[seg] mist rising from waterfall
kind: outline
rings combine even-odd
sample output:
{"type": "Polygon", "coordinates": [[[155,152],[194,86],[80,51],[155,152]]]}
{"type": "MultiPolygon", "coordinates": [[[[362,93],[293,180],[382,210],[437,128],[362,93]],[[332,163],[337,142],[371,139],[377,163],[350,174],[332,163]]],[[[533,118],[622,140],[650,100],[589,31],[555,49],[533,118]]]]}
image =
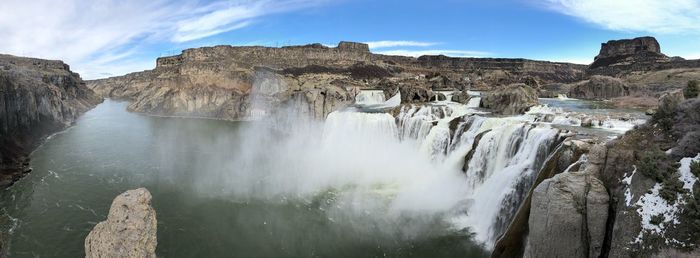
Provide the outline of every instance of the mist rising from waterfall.
{"type": "MultiPolygon", "coordinates": [[[[168,154],[177,149],[199,150],[204,153],[195,154],[190,186],[199,194],[239,202],[261,201],[265,202],[310,204],[321,200],[322,204],[319,208],[337,223],[352,223],[357,230],[382,229],[393,235],[397,230],[405,237],[418,237],[431,229],[436,220],[448,214],[459,212],[468,190],[465,184],[464,174],[460,170],[437,166],[413,141],[402,141],[397,137],[399,132],[394,117],[386,113],[364,113],[349,111],[337,111],[330,114],[325,121],[316,121],[306,115],[304,102],[291,100],[278,106],[274,114],[266,112],[266,119],[246,123],[234,134],[215,135],[216,139],[205,144],[176,140],[186,145],[176,146],[163,144],[162,164],[168,164],[174,156],[168,154]]],[[[266,91],[250,104],[253,110],[270,110],[266,91]]],[[[169,136],[162,135],[164,141],[187,137],[176,132],[169,136]]],[[[269,89],[282,88],[265,86],[269,89]]]]}
{"type": "MultiPolygon", "coordinates": [[[[309,106],[302,96],[292,96],[286,102],[275,102],[272,96],[287,88],[282,81],[258,75],[251,100],[251,110],[258,110],[258,121],[244,123],[235,133],[215,134],[209,143],[188,142],[182,132],[159,136],[170,142],[180,142],[181,146],[163,144],[163,165],[179,156],[171,155],[173,150],[199,150],[192,162],[193,171],[187,186],[202,195],[238,202],[256,202],[313,204],[335,222],[350,225],[357,231],[381,230],[390,235],[398,233],[401,237],[414,238],[430,231],[437,221],[457,232],[465,230],[475,233],[475,240],[489,248],[511,219],[531,185],[541,164],[556,143],[558,131],[547,124],[536,124],[533,116],[499,117],[485,117],[474,100],[468,106],[444,100],[427,105],[404,105],[396,116],[381,112],[363,112],[363,108],[341,110],[330,113],[323,122],[309,117],[309,106]]],[[[360,93],[371,108],[386,106],[378,92],[360,93]]]]}

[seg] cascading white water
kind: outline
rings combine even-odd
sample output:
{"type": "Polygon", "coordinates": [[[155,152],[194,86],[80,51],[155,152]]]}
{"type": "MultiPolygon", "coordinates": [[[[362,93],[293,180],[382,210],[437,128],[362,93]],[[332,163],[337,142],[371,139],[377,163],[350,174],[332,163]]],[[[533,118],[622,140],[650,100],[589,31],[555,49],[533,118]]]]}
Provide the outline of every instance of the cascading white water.
{"type": "Polygon", "coordinates": [[[379,90],[361,90],[355,98],[355,103],[361,105],[376,105],[384,103],[386,101],[384,92],[379,90]]]}
{"type": "Polygon", "coordinates": [[[470,98],[467,104],[467,107],[474,108],[478,108],[480,106],[481,98],[482,97],[473,97],[471,98],[470,98]]]}
{"type": "Polygon", "coordinates": [[[550,149],[558,134],[558,130],[546,125],[532,125],[530,117],[486,118],[475,114],[476,110],[464,105],[456,106],[404,106],[397,118],[397,137],[401,140],[415,143],[423,154],[429,156],[435,167],[453,171],[462,171],[468,152],[473,152],[464,175],[464,183],[469,189],[469,193],[463,197],[470,205],[466,216],[453,217],[456,227],[469,228],[476,233],[476,240],[490,248],[496,237],[503,229],[503,220],[510,221],[516,208],[524,198],[523,191],[517,188],[529,189],[542,161],[549,154],[550,149]],[[480,133],[484,134],[475,145],[475,140],[480,133]]]}
{"type": "Polygon", "coordinates": [[[510,123],[503,126],[497,127],[484,134],[480,140],[469,163],[466,172],[468,185],[470,189],[470,197],[473,201],[465,221],[477,235],[477,239],[490,247],[502,229],[495,228],[496,219],[502,216],[510,217],[514,214],[501,214],[502,204],[509,198],[517,198],[521,200],[508,201],[517,207],[524,196],[510,196],[516,191],[516,187],[530,188],[531,184],[518,186],[519,182],[523,180],[528,181],[541,166],[541,161],[549,154],[550,148],[559,131],[547,126],[536,127],[530,124],[516,123],[510,123]]]}

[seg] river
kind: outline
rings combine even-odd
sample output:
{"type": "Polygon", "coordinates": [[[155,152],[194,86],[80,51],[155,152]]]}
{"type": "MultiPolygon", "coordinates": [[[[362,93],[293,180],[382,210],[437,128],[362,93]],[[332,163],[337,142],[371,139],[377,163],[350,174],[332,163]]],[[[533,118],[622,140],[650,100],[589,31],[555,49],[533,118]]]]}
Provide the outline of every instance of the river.
{"type": "MultiPolygon", "coordinates": [[[[294,178],[264,172],[271,163],[278,163],[280,153],[303,156],[288,149],[269,151],[269,155],[254,155],[255,165],[241,161],[237,157],[248,155],[249,138],[240,132],[255,128],[255,122],[232,122],[198,119],[152,117],[126,112],[127,103],[107,100],[80,118],[76,125],[51,137],[31,155],[32,172],[0,194],[2,235],[4,246],[10,257],[84,257],[83,240],[98,221],[105,221],[112,199],[123,191],[144,186],[151,191],[158,222],[158,240],[157,253],[159,257],[405,257],[485,257],[489,254],[472,240],[472,236],[467,230],[455,228],[445,217],[447,213],[441,208],[427,208],[418,213],[397,209],[394,200],[402,198],[403,190],[396,190],[394,177],[371,178],[366,185],[359,178],[332,184],[305,185],[302,181],[315,180],[317,174],[291,174],[294,178]]],[[[319,162],[319,171],[336,170],[323,162],[319,162]]],[[[254,145],[274,148],[274,139],[254,145]]],[[[291,159],[280,166],[294,167],[296,163],[291,159]]],[[[374,174],[356,174],[364,180],[374,174]]],[[[302,158],[298,162],[316,162],[302,158]]],[[[369,164],[381,169],[383,165],[369,164]]],[[[431,198],[425,203],[435,203],[431,198]]]]}

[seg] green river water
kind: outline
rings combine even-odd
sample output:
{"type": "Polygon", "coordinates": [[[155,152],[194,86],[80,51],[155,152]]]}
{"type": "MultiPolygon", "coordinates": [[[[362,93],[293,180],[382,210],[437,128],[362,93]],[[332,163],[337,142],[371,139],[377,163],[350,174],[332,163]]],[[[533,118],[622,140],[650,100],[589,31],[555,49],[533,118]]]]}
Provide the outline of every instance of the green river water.
{"type": "Polygon", "coordinates": [[[372,215],[364,217],[329,213],[324,207],[333,200],[333,191],[321,192],[317,195],[285,198],[256,198],[236,196],[235,192],[230,194],[210,194],[191,186],[202,170],[216,168],[216,163],[237,155],[238,148],[221,148],[221,146],[236,146],[239,141],[236,132],[252,122],[228,122],[212,120],[150,117],[126,112],[127,103],[108,100],[80,118],[76,125],[51,137],[31,155],[32,172],[0,195],[0,221],[5,250],[10,257],[84,257],[83,242],[88,233],[96,223],[105,219],[113,198],[123,191],[140,187],[147,187],[153,195],[152,204],[157,212],[158,228],[158,257],[465,257],[486,257],[487,253],[471,241],[468,233],[452,230],[438,217],[385,221],[372,215]],[[414,234],[407,234],[405,229],[418,223],[424,226],[414,234]],[[218,146],[214,152],[206,146],[218,146]],[[205,167],[200,160],[210,161],[205,167]]]}

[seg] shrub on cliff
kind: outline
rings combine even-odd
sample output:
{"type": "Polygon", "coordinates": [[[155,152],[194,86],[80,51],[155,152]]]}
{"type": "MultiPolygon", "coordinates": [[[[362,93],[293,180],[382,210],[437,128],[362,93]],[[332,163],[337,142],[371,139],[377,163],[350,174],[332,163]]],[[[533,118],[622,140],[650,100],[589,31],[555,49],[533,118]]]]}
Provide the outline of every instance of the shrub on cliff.
{"type": "Polygon", "coordinates": [[[643,152],[640,159],[637,167],[640,173],[645,176],[649,178],[653,179],[657,182],[662,182],[666,180],[676,169],[671,165],[672,163],[667,155],[662,151],[655,146],[648,150],[643,152]]]}
{"type": "Polygon", "coordinates": [[[685,89],[684,90],[684,96],[686,99],[693,98],[697,97],[700,91],[700,86],[698,85],[698,81],[692,80],[694,81],[689,81],[685,89]]]}

